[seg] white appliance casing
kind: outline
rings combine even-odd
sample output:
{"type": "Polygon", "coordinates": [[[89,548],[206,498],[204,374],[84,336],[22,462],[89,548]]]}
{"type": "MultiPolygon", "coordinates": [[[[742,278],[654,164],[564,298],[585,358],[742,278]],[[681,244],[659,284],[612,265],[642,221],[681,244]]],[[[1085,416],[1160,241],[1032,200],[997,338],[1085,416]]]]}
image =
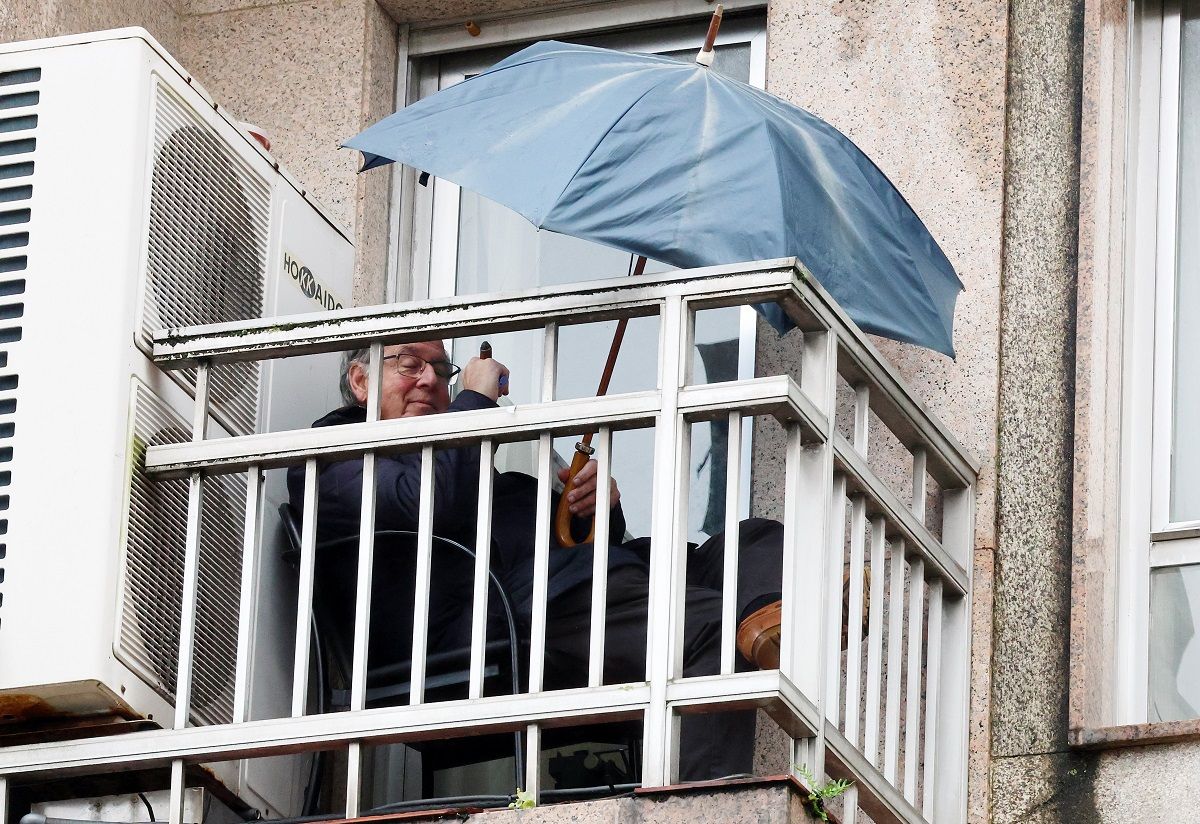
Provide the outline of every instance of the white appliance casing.
{"type": "MultiPolygon", "coordinates": [[[[0,422],[14,425],[0,445],[13,448],[0,479],[8,504],[0,570],[0,695],[70,717],[112,709],[172,726],[170,679],[137,654],[153,606],[129,601],[158,599],[168,589],[130,589],[131,519],[131,486],[144,436],[134,434],[135,397],[150,394],[188,426],[192,416],[192,393],[184,376],[160,372],[147,357],[146,329],[187,316],[159,305],[169,299],[215,320],[245,298],[225,273],[233,259],[261,283],[264,316],[313,312],[351,301],[353,249],[347,234],[143,29],[122,30],[0,46],[0,143],[32,151],[0,154],[0,211],[29,210],[23,222],[0,226],[0,325],[11,331],[0,373],[17,379],[2,390],[0,422]],[[196,143],[189,151],[210,154],[199,181],[155,181],[156,163],[166,163],[164,142],[183,122],[196,143]],[[206,198],[218,223],[204,226],[203,208],[187,202],[199,186],[226,187],[206,198]],[[179,270],[178,294],[168,298],[162,280],[179,270]],[[157,258],[157,291],[151,285],[151,245],[157,258]],[[159,198],[158,227],[152,226],[152,196],[159,198]],[[188,221],[170,219],[179,205],[188,221]]],[[[253,645],[251,718],[288,714],[295,595],[292,575],[281,563],[276,508],[286,493],[280,471],[267,475],[254,637],[271,641],[253,645]]],[[[233,390],[245,403],[239,431],[300,429],[337,404],[337,355],[325,355],[263,363],[257,400],[239,379],[233,390]]],[[[200,627],[220,649],[196,665],[209,690],[194,709],[200,723],[221,722],[232,695],[229,630],[236,635],[239,571],[228,563],[211,567],[210,622],[200,627]]],[[[268,815],[296,814],[298,757],[213,765],[225,785],[268,815]]],[[[213,516],[227,532],[224,551],[239,564],[242,503],[232,496],[232,507],[213,516]]],[[[238,414],[219,410],[209,425],[209,437],[239,430],[238,414]]],[[[166,171],[187,176],[186,164],[166,171]]]]}

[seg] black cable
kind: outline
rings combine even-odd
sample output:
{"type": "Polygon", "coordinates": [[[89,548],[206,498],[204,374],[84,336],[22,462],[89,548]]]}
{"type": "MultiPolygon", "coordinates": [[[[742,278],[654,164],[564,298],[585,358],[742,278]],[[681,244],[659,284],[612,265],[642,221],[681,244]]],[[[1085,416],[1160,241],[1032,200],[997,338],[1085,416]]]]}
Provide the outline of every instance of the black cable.
{"type": "MultiPolygon", "coordinates": [[[[506,592],[496,574],[489,568],[488,575],[499,596],[506,620],[509,643],[512,695],[519,694],[520,665],[519,650],[514,613],[506,592]]],[[[516,787],[524,787],[523,733],[517,730],[514,734],[514,775],[516,787]]],[[[294,510],[286,503],[279,507],[290,542],[299,550],[299,534],[295,526],[296,516],[294,510]]],[[[476,553],[465,545],[441,536],[433,536],[438,540],[457,548],[475,561],[476,553]]],[[[418,533],[408,530],[376,530],[375,537],[402,535],[416,538],[418,533]]],[[[320,549],[337,544],[358,541],[358,536],[348,536],[323,543],[316,548],[320,549]]],[[[308,789],[306,789],[305,806],[301,808],[307,813],[309,809],[308,789]]],[[[310,789],[316,783],[310,779],[310,789]]],[[[321,698],[323,702],[324,693],[322,688],[321,698]]],[[[311,616],[311,620],[315,623],[315,616],[311,616]]],[[[325,683],[323,678],[319,683],[325,683]]]]}
{"type": "Polygon", "coordinates": [[[155,822],[156,818],[154,810],[150,802],[145,794],[141,792],[137,793],[137,795],[145,807],[148,813],[150,822],[155,822]]]}
{"type": "Polygon", "coordinates": [[[393,802],[368,810],[363,815],[373,815],[414,811],[423,809],[477,807],[490,808],[505,808],[514,801],[515,796],[509,795],[473,795],[469,796],[458,796],[429,799],[415,799],[393,802]]]}

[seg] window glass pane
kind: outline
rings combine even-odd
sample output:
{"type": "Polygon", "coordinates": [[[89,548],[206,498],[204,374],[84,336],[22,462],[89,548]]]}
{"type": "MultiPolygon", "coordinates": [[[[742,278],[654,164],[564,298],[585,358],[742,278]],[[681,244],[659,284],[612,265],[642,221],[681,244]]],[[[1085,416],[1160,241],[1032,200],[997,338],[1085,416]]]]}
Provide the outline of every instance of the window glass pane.
{"type": "Polygon", "coordinates": [[[1200,0],[1184,3],[1182,27],[1178,226],[1178,260],[1176,278],[1176,309],[1174,361],[1170,518],[1173,522],[1200,520],[1200,363],[1196,360],[1200,350],[1200,255],[1200,233],[1195,229],[1200,223],[1200,0]]]}
{"type": "Polygon", "coordinates": [[[1200,639],[1196,635],[1197,623],[1200,619],[1200,565],[1157,568],[1151,572],[1151,600],[1149,662],[1149,721],[1167,721],[1200,717],[1200,639]]]}
{"type": "MultiPolygon", "coordinates": [[[[455,295],[511,291],[624,276],[632,263],[629,254],[593,242],[535,229],[524,217],[465,188],[460,193],[455,295]]],[[[561,328],[556,398],[594,397],[615,324],[591,324],[561,328]]],[[[651,430],[641,430],[637,436],[625,438],[637,447],[613,454],[613,475],[619,480],[628,528],[637,535],[649,534],[653,446],[651,430]]],[[[632,320],[626,333],[608,394],[655,389],[657,385],[658,320],[650,318],[632,320]]],[[[736,307],[709,311],[696,329],[696,382],[713,382],[738,378],[719,369],[721,350],[731,350],[735,370],[740,336],[740,311],[736,307]]],[[[510,400],[521,405],[539,400],[542,348],[540,334],[516,333],[491,335],[494,355],[511,369],[510,400]]],[[[703,424],[696,428],[692,459],[694,484],[690,539],[700,541],[709,535],[703,524],[711,477],[717,456],[711,450],[717,425],[703,424]]],[[[751,80],[751,44],[747,42],[717,45],[714,69],[744,82],[751,80]]],[[[463,364],[479,349],[477,339],[458,340],[453,358],[463,364]]],[[[693,61],[697,48],[661,53],[678,60],[693,61]]],[[[673,268],[651,260],[646,273],[664,272],[673,268]]],[[[606,44],[621,49],[619,41],[606,44]]]]}

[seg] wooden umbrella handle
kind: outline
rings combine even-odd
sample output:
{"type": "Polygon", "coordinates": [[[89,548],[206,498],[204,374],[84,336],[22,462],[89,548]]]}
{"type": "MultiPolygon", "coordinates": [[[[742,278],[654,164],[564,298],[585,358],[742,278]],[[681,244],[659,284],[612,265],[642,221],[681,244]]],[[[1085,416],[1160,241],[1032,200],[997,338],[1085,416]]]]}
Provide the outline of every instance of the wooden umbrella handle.
{"type": "MultiPolygon", "coordinates": [[[[561,547],[572,547],[576,545],[571,529],[572,515],[569,509],[568,495],[574,489],[575,477],[583,468],[590,459],[591,452],[580,450],[580,446],[591,448],[582,443],[577,445],[570,468],[568,478],[563,489],[556,512],[555,523],[555,536],[558,543],[561,547]]],[[[585,542],[590,543],[594,541],[595,527],[595,521],[594,516],[585,542]]]]}
{"type": "MultiPolygon", "coordinates": [[[[576,543],[571,533],[571,517],[567,496],[574,486],[574,478],[584,467],[594,451],[590,446],[594,433],[589,432],[584,435],[581,442],[577,444],[567,480],[556,511],[555,520],[555,537],[560,547],[574,547],[576,543]]],[[[615,362],[629,321],[623,317],[617,325],[596,395],[598,397],[604,396],[607,392],[615,366],[615,362]]],[[[643,275],[647,260],[644,256],[639,256],[630,276],[643,275]]],[[[594,538],[594,516],[587,540],[590,543],[594,538]]]]}

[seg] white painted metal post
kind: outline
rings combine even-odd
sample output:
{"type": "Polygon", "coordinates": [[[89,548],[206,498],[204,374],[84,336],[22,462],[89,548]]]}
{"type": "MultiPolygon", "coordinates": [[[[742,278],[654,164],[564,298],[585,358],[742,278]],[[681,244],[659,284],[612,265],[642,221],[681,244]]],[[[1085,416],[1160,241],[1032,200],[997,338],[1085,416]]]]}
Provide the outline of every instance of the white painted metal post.
{"type": "Polygon", "coordinates": [[[474,575],[472,609],[471,652],[468,697],[475,700],[483,695],[483,676],[487,638],[487,629],[493,488],[494,454],[494,442],[485,439],[480,445],[480,462],[475,550],[476,554],[474,575]]]}
{"type": "MultiPolygon", "coordinates": [[[[351,664],[350,711],[364,710],[366,704],[368,653],[372,584],[374,567],[376,504],[376,454],[368,451],[363,457],[354,625],[351,664]]],[[[374,422],[380,419],[383,364],[383,344],[376,342],[369,347],[368,384],[365,422],[374,422]]],[[[348,746],[346,818],[357,817],[361,810],[361,772],[364,754],[360,742],[353,742],[348,746]]]]}
{"type": "Polygon", "coordinates": [[[925,447],[919,447],[912,450],[913,467],[912,488],[912,499],[911,510],[920,522],[924,523],[926,511],[927,485],[927,453],[925,447]]]}
{"type": "Polygon", "coordinates": [[[667,684],[676,671],[672,660],[673,638],[679,628],[672,625],[676,598],[672,584],[676,577],[679,554],[675,545],[678,534],[675,485],[678,481],[679,457],[683,451],[683,431],[678,412],[678,391],[685,371],[684,366],[690,341],[690,324],[686,319],[687,307],[679,296],[671,296],[663,302],[660,317],[660,375],[661,409],[655,431],[655,444],[651,540],[652,544],[648,612],[647,668],[650,686],[650,698],[644,721],[643,787],[664,786],[672,779],[678,757],[672,742],[674,728],[666,698],[667,684]]]}
{"type": "Polygon", "coordinates": [[[305,463],[305,477],[301,533],[299,583],[295,629],[295,648],[293,674],[292,707],[292,717],[300,717],[306,713],[310,651],[310,627],[313,599],[313,589],[317,524],[318,482],[318,464],[316,459],[308,459],[305,463]]]}
{"type": "Polygon", "coordinates": [[[263,475],[259,466],[251,466],[247,474],[239,611],[233,711],[232,723],[242,723],[248,718],[250,698],[249,682],[250,660],[253,654],[253,635],[257,581],[260,511],[263,475]]]}
{"type": "Polygon", "coordinates": [[[610,541],[611,477],[611,428],[601,427],[594,439],[595,455],[597,462],[596,512],[594,519],[593,563],[589,651],[589,667],[588,686],[599,687],[603,681],[608,560],[608,550],[610,541]]]}
{"type": "Polygon", "coordinates": [[[938,772],[937,767],[937,738],[940,709],[940,690],[942,650],[942,604],[943,584],[940,578],[935,578],[928,586],[928,628],[927,632],[924,753],[921,770],[922,774],[922,815],[929,820],[932,816],[938,772]]]}
{"type": "Polygon", "coordinates": [[[721,655],[721,674],[732,674],[735,668],[739,545],[739,514],[741,495],[742,414],[736,410],[728,414],[728,436],[726,462],[726,496],[725,503],[722,596],[721,655]]]}
{"type": "Polygon", "coordinates": [[[544,659],[547,616],[548,574],[549,550],[552,512],[551,505],[552,437],[548,434],[542,434],[539,439],[537,471],[538,491],[537,519],[535,533],[533,586],[532,593],[531,636],[529,655],[529,692],[533,693],[543,691],[544,659]]]}
{"type": "Polygon", "coordinates": [[[9,815],[8,807],[9,801],[8,784],[8,780],[0,775],[0,822],[7,822],[9,815]]]}
{"type": "Polygon", "coordinates": [[[870,564],[871,568],[870,582],[867,667],[866,674],[867,683],[864,738],[864,753],[868,761],[878,769],[880,765],[879,758],[879,747],[883,637],[883,619],[886,541],[885,522],[882,517],[875,517],[871,524],[870,564]]]}
{"type": "Polygon", "coordinates": [[[185,762],[181,759],[176,759],[171,762],[170,769],[168,824],[184,824],[185,800],[186,795],[185,772],[185,762]]]}
{"type": "MultiPolygon", "coordinates": [[[[785,550],[784,563],[785,588],[781,669],[813,703],[823,720],[828,700],[837,701],[835,689],[832,700],[827,692],[825,675],[829,662],[826,639],[829,612],[827,604],[827,565],[832,503],[838,492],[834,487],[833,438],[836,401],[838,340],[835,330],[804,333],[801,368],[801,389],[826,418],[822,444],[803,447],[800,426],[794,423],[789,433],[788,480],[785,496],[785,550]],[[813,581],[819,582],[813,598],[813,581]]],[[[825,725],[822,721],[812,742],[793,741],[794,765],[806,767],[818,781],[824,776],[825,750],[825,725]]],[[[844,500],[844,478],[839,499],[844,500]]]]}
{"type": "Polygon", "coordinates": [[[918,779],[918,767],[920,755],[921,714],[923,655],[923,623],[925,599],[924,562],[920,556],[914,554],[909,561],[910,574],[909,579],[907,629],[906,708],[904,755],[904,797],[911,804],[915,805],[918,779]]]}
{"type": "Polygon", "coordinates": [[[861,495],[854,495],[851,500],[851,540],[850,551],[847,640],[845,714],[844,729],[847,740],[855,747],[859,746],[860,713],[862,709],[862,676],[861,667],[862,639],[863,583],[867,518],[865,498],[861,495]]]}
{"type": "MultiPolygon", "coordinates": [[[[190,474],[180,613],[180,631],[176,677],[174,729],[182,729],[187,726],[190,712],[191,686],[197,621],[199,562],[203,498],[203,480],[199,471],[190,474]]],[[[210,370],[208,364],[201,364],[197,370],[192,435],[193,442],[204,441],[208,415],[210,370]]]]}
{"type": "MultiPolygon", "coordinates": [[[[940,633],[942,650],[938,694],[938,722],[936,734],[936,757],[933,774],[926,766],[926,795],[933,795],[932,815],[926,815],[931,821],[964,822],[967,816],[967,799],[966,795],[969,721],[970,661],[970,624],[971,608],[970,587],[966,597],[949,594],[943,586],[940,633]]],[[[973,485],[961,489],[943,490],[943,543],[954,558],[962,558],[969,573],[972,569],[975,513],[975,490],[973,485]]]]}
{"type": "Polygon", "coordinates": [[[889,558],[889,573],[890,583],[888,601],[889,617],[887,643],[887,659],[884,740],[884,777],[890,783],[895,785],[898,773],[902,666],[905,575],[904,544],[903,540],[896,540],[891,546],[889,558]]]}
{"type": "Polygon", "coordinates": [[[429,621],[429,591],[432,561],[435,465],[433,446],[425,446],[421,453],[421,471],[415,581],[412,649],[410,669],[410,705],[418,705],[424,702],[424,689],[429,621]]]}
{"type": "Polygon", "coordinates": [[[536,803],[540,798],[540,726],[534,722],[526,726],[525,739],[525,755],[526,765],[524,773],[525,779],[525,792],[531,794],[536,803]]]}

